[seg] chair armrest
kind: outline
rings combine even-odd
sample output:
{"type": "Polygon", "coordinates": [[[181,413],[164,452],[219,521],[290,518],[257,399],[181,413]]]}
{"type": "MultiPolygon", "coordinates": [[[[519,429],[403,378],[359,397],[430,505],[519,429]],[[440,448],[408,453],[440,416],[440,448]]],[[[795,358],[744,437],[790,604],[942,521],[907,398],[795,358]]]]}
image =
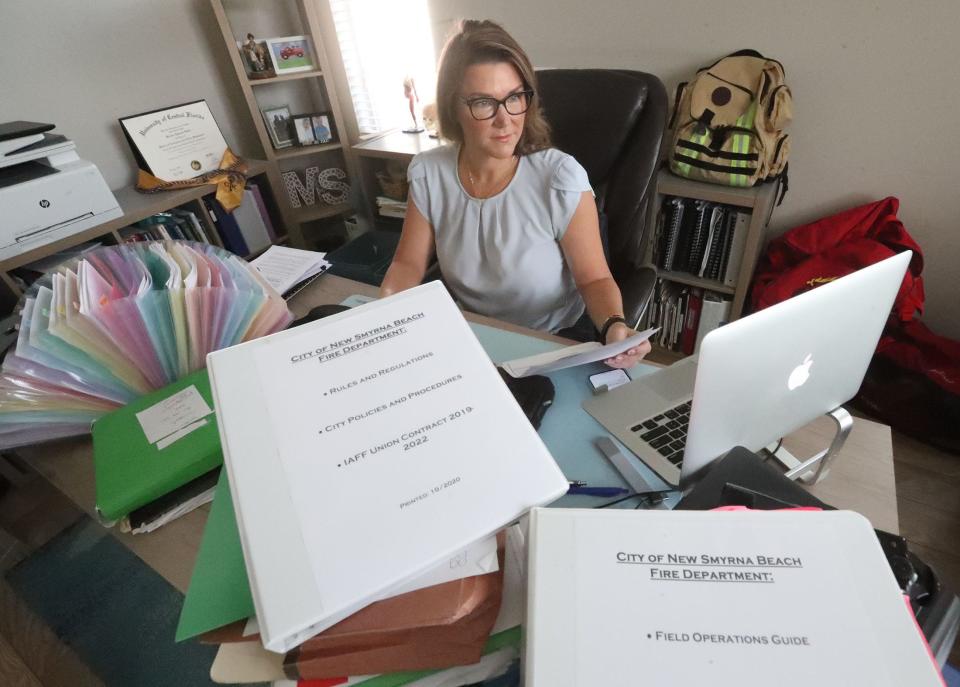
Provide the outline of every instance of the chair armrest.
{"type": "Polygon", "coordinates": [[[443,282],[443,276],[438,261],[434,260],[427,268],[421,283],[425,283],[436,280],[443,282]]]}
{"type": "Polygon", "coordinates": [[[639,324],[648,307],[653,294],[657,279],[657,271],[653,266],[643,265],[638,267],[621,280],[620,286],[624,309],[624,316],[630,326],[636,328],[639,324]]]}

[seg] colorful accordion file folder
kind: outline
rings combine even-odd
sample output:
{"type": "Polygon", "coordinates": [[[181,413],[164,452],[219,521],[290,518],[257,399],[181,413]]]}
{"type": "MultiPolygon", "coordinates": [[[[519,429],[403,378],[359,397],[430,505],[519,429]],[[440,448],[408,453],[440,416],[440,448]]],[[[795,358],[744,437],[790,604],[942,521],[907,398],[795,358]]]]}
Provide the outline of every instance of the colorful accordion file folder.
{"type": "Polygon", "coordinates": [[[89,433],[93,420],[152,390],[161,388],[205,366],[206,353],[282,330],[294,319],[284,300],[247,262],[224,249],[201,243],[178,241],[155,241],[96,248],[70,260],[38,279],[22,299],[17,341],[5,356],[0,373],[0,450],[57,438],[89,433]]]}

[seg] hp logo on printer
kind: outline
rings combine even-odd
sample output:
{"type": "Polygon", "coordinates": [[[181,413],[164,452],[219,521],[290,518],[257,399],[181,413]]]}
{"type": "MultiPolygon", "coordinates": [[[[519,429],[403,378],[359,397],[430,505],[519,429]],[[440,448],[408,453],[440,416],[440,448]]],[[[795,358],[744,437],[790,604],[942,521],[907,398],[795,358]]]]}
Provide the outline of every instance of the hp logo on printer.
{"type": "Polygon", "coordinates": [[[48,208],[50,206],[50,202],[46,199],[43,199],[39,201],[39,203],[40,207],[44,208],[48,208]]]}

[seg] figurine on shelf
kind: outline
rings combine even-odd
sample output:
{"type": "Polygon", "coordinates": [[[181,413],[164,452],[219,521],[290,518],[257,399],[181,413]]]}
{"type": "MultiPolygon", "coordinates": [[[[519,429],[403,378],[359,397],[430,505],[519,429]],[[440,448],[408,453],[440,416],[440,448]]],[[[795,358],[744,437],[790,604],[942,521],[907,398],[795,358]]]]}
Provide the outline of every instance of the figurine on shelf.
{"type": "Polygon", "coordinates": [[[439,137],[438,130],[438,112],[436,103],[429,103],[423,107],[422,116],[423,125],[427,132],[429,137],[435,139],[439,137]]]}
{"type": "Polygon", "coordinates": [[[417,123],[416,109],[416,105],[420,101],[416,89],[415,83],[413,78],[408,76],[403,80],[404,94],[408,101],[409,105],[409,110],[412,118],[413,124],[412,128],[404,129],[402,133],[420,134],[425,130],[417,123]]]}
{"type": "Polygon", "coordinates": [[[245,42],[241,44],[241,52],[244,58],[246,65],[249,78],[266,78],[274,75],[266,45],[263,41],[258,42],[252,33],[247,33],[245,42]]]}

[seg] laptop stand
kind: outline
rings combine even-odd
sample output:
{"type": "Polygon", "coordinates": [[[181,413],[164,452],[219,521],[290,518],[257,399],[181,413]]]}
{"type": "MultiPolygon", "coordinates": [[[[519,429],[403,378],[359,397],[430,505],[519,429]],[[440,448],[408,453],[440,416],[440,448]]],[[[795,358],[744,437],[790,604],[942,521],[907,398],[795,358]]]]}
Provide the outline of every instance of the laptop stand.
{"type": "Polygon", "coordinates": [[[847,439],[853,424],[853,418],[843,407],[839,407],[826,414],[836,423],[836,432],[828,447],[811,457],[804,460],[798,459],[782,446],[770,454],[787,469],[785,476],[792,480],[796,480],[804,484],[811,485],[818,483],[827,476],[831,464],[847,439]]]}

